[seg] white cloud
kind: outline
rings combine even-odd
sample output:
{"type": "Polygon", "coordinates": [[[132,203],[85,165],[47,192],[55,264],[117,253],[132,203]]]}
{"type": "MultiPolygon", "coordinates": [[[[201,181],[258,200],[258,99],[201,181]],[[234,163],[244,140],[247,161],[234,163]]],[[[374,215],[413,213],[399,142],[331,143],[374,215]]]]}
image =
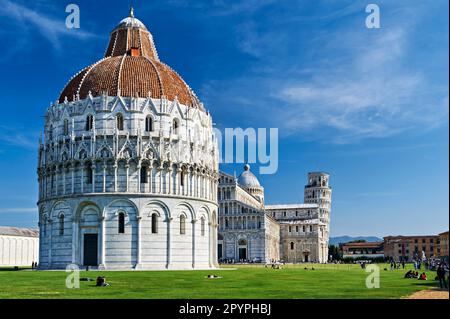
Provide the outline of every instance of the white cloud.
{"type": "MultiPolygon", "coordinates": [[[[279,119],[285,123],[285,128],[291,133],[314,131],[320,137],[320,129],[329,129],[327,135],[331,132],[330,140],[339,143],[345,143],[366,138],[390,136],[414,128],[426,129],[441,124],[449,113],[446,104],[448,97],[447,90],[441,87],[432,86],[421,73],[401,66],[406,44],[406,35],[401,28],[384,30],[376,40],[365,47],[358,42],[360,35],[346,37],[354,43],[355,50],[349,62],[329,69],[318,69],[312,72],[310,79],[295,80],[272,94],[287,104],[282,107],[279,119]]],[[[345,44],[346,38],[339,34],[340,42],[345,44]]]]}
{"type": "Polygon", "coordinates": [[[22,208],[18,207],[15,207],[11,208],[0,208],[0,213],[37,213],[38,211],[38,209],[33,207],[28,207],[22,208]]]}
{"type": "Polygon", "coordinates": [[[46,15],[41,12],[34,10],[22,5],[6,0],[0,0],[0,16],[5,16],[15,21],[17,26],[23,30],[27,30],[30,24],[37,29],[41,35],[48,39],[56,49],[60,47],[60,36],[66,36],[84,39],[93,37],[93,34],[79,29],[68,29],[65,25],[65,20],[67,13],[61,11],[61,16],[55,18],[46,15]]]}
{"type": "Polygon", "coordinates": [[[5,144],[10,145],[32,150],[37,150],[37,142],[38,140],[36,134],[30,132],[26,134],[20,132],[26,131],[25,129],[18,127],[14,127],[10,126],[0,125],[0,146],[2,143],[5,144]]]}

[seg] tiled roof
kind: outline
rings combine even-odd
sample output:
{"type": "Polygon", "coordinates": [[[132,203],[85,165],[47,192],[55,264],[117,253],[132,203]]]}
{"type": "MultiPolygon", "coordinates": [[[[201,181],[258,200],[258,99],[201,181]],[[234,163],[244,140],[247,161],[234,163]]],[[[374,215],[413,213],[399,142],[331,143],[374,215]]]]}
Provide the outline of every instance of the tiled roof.
{"type": "Polygon", "coordinates": [[[10,227],[0,226],[0,235],[12,236],[29,237],[39,237],[39,231],[34,229],[22,228],[10,227]]]}
{"type": "Polygon", "coordinates": [[[172,102],[176,97],[180,103],[193,107],[201,108],[200,102],[193,92],[179,75],[168,66],[160,61],[151,35],[141,23],[121,23],[111,33],[109,42],[104,58],[92,65],[87,67],[74,76],[63,90],[58,100],[62,104],[67,96],[68,102],[78,98],[83,100],[90,93],[94,96],[98,96],[104,93],[111,96],[138,97],[166,98],[172,102]]]}

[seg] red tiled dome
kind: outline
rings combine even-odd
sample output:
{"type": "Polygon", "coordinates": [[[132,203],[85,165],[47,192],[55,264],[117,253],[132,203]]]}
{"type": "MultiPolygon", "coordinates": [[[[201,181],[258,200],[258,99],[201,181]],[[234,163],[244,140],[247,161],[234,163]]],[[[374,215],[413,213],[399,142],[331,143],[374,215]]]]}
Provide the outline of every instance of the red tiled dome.
{"type": "Polygon", "coordinates": [[[161,98],[163,96],[172,101],[177,97],[179,102],[188,106],[201,108],[200,102],[194,93],[177,73],[164,63],[160,62],[154,44],[152,36],[138,19],[132,16],[121,21],[119,25],[111,32],[110,41],[103,59],[87,67],[74,76],[65,87],[59,97],[59,102],[63,103],[66,97],[69,102],[77,98],[82,99],[86,98],[90,92],[94,96],[98,96],[105,92],[108,96],[141,97],[161,98]]]}

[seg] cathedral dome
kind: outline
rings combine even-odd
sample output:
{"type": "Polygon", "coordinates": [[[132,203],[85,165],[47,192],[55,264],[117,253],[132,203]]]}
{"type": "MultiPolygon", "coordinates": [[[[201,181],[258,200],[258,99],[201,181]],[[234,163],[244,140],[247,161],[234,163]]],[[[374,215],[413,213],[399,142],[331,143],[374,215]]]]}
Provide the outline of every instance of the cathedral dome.
{"type": "Polygon", "coordinates": [[[254,174],[250,171],[250,165],[246,164],[244,167],[244,171],[242,172],[238,178],[238,184],[246,188],[248,188],[261,187],[261,186],[258,180],[254,174]]]}
{"type": "Polygon", "coordinates": [[[204,109],[196,95],[178,74],[167,65],[160,61],[155,47],[152,35],[141,21],[135,18],[131,10],[130,16],[122,20],[111,32],[110,39],[104,58],[85,68],[75,75],[68,83],[62,91],[58,101],[62,104],[65,100],[72,101],[79,99],[85,99],[88,95],[97,96],[104,94],[111,96],[136,97],[149,97],[157,99],[165,98],[171,101],[177,99],[181,103],[187,106],[204,109]]]}

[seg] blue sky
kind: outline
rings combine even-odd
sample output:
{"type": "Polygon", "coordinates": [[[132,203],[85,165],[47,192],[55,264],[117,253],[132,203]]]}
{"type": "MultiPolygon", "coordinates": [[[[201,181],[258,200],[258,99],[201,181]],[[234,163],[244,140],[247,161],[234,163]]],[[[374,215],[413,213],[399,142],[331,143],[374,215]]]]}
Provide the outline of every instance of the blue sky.
{"type": "MultiPolygon", "coordinates": [[[[303,189],[308,171],[323,170],[330,173],[333,196],[331,235],[359,235],[434,234],[448,229],[449,208],[448,71],[448,0],[422,1],[284,1],[262,0],[232,1],[223,0],[197,1],[178,0],[156,1],[133,1],[136,17],[143,21],[152,33],[161,59],[180,73],[206,105],[218,127],[277,127],[279,131],[279,166],[277,174],[259,176],[269,203],[303,202],[303,189]],[[365,7],[369,2],[379,4],[381,11],[381,29],[367,29],[365,7]]],[[[106,48],[109,32],[128,13],[129,1],[20,1],[0,0],[0,36],[2,45],[0,86],[2,114],[0,125],[0,225],[37,226],[37,181],[36,177],[37,143],[46,107],[57,98],[68,79],[79,70],[101,58],[106,48]],[[78,3],[81,13],[81,29],[65,29],[65,6],[70,3],[78,3]]],[[[221,166],[226,172],[240,171],[242,164],[221,166]]]]}

